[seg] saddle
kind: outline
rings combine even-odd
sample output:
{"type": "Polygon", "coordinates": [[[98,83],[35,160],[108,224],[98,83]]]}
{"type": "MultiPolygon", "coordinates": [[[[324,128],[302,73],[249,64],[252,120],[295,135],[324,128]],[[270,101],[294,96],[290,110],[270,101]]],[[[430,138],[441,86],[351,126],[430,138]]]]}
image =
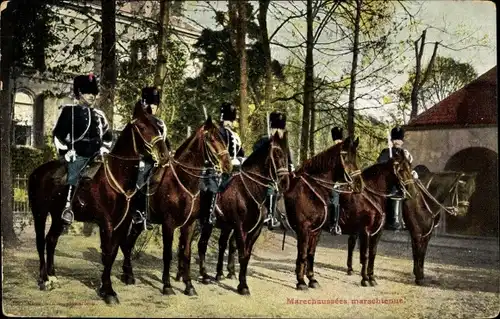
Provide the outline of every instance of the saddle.
{"type": "MultiPolygon", "coordinates": [[[[80,172],[79,177],[80,180],[84,179],[88,179],[92,180],[99,169],[103,163],[100,159],[101,158],[97,156],[88,161],[88,162],[82,169],[80,172]]],[[[66,161],[60,160],[63,164],[56,169],[52,177],[57,185],[68,185],[68,167],[66,161]]]]}

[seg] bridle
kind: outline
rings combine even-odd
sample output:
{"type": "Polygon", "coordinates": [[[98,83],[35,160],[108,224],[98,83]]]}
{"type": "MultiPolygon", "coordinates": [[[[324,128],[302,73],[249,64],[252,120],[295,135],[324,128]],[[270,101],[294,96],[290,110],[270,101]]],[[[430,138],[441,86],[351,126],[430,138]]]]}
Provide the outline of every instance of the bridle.
{"type": "MultiPolygon", "coordinates": [[[[337,185],[346,185],[346,184],[352,188],[353,188],[354,181],[354,177],[359,176],[363,173],[360,169],[355,170],[351,172],[348,172],[347,167],[345,163],[348,152],[341,149],[340,154],[340,159],[342,167],[344,171],[344,179],[347,183],[337,183],[337,185]]],[[[352,193],[353,191],[351,190],[347,191],[339,189],[335,191],[337,191],[343,193],[352,193]]],[[[364,187],[364,183],[362,177],[361,180],[361,191],[364,187]]]]}
{"type": "Polygon", "coordinates": [[[138,149],[137,148],[137,144],[135,135],[138,135],[142,141],[147,154],[150,155],[154,162],[154,168],[159,166],[163,167],[169,164],[168,163],[170,158],[166,159],[164,164],[158,165],[160,160],[156,152],[154,152],[154,148],[157,143],[163,142],[163,135],[156,135],[152,137],[151,141],[148,142],[144,137],[135,123],[138,119],[133,119],[129,124],[133,127],[132,136],[132,140],[133,144],[134,152],[139,155],[138,149]]]}

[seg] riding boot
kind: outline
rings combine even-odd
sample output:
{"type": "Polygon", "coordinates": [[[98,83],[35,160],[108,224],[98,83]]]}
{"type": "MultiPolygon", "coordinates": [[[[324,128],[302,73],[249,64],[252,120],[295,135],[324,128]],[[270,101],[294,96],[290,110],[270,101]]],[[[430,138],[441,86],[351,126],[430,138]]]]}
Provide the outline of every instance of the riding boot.
{"type": "Polygon", "coordinates": [[[391,200],[391,207],[390,212],[387,216],[386,229],[391,230],[396,230],[394,231],[402,230],[400,223],[399,224],[401,209],[402,211],[402,200],[392,199],[391,200]]]}
{"type": "Polygon", "coordinates": [[[216,224],[217,218],[215,212],[216,199],[217,195],[216,193],[210,193],[212,194],[211,199],[209,211],[209,218],[208,220],[209,224],[214,225],[216,224]]]}
{"type": "Polygon", "coordinates": [[[340,209],[339,205],[331,204],[327,206],[329,211],[330,217],[330,233],[333,235],[342,235],[342,233],[341,229],[339,225],[339,213],[340,209]]]}
{"type": "Polygon", "coordinates": [[[134,224],[139,224],[144,223],[146,219],[145,216],[146,209],[147,203],[146,204],[147,198],[147,196],[139,189],[136,194],[134,200],[135,198],[134,208],[135,210],[132,217],[132,220],[134,224]]]}
{"type": "Polygon", "coordinates": [[[71,208],[71,201],[72,199],[75,186],[71,185],[69,187],[67,198],[66,205],[62,213],[61,218],[64,224],[67,225],[71,225],[74,219],[74,214],[71,208]]]}
{"type": "Polygon", "coordinates": [[[276,199],[277,199],[275,194],[271,194],[268,198],[268,221],[267,225],[269,230],[273,230],[275,227],[279,227],[281,224],[276,217],[275,213],[276,209],[276,199]]]}

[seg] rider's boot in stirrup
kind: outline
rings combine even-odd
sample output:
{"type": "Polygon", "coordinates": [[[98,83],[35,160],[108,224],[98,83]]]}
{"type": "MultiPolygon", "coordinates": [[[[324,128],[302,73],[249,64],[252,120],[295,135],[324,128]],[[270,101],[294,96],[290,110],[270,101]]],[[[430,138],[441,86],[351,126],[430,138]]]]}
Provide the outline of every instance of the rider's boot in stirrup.
{"type": "Polygon", "coordinates": [[[397,231],[402,230],[402,228],[399,222],[403,202],[400,200],[391,199],[391,209],[392,207],[390,214],[387,215],[386,228],[386,229],[391,230],[397,231]]]}
{"type": "Polygon", "coordinates": [[[215,212],[216,198],[217,194],[212,194],[209,210],[209,216],[208,220],[209,224],[214,225],[216,224],[217,218],[215,212]]]}
{"type": "Polygon", "coordinates": [[[342,235],[342,232],[340,227],[338,223],[339,221],[339,205],[332,204],[328,204],[328,208],[330,216],[330,233],[333,235],[342,235]]]}
{"type": "Polygon", "coordinates": [[[276,217],[276,206],[277,196],[275,195],[269,195],[268,202],[268,220],[267,225],[269,230],[273,230],[275,228],[280,226],[281,224],[276,217]]]}
{"type": "Polygon", "coordinates": [[[74,220],[74,214],[72,211],[71,206],[71,202],[73,195],[73,193],[75,186],[71,185],[69,187],[67,198],[66,205],[62,213],[61,218],[63,222],[63,224],[67,225],[71,225],[74,220]]]}

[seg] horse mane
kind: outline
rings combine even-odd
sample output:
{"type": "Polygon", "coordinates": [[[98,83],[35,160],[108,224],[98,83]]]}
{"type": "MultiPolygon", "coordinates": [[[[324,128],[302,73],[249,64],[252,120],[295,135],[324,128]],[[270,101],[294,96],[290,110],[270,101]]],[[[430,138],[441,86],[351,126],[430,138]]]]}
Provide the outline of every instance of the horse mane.
{"type": "Polygon", "coordinates": [[[251,153],[248,157],[243,163],[241,167],[244,168],[258,164],[262,162],[262,158],[263,156],[268,154],[270,146],[271,141],[267,139],[258,149],[251,153]]]}
{"type": "Polygon", "coordinates": [[[321,173],[330,170],[334,165],[337,159],[337,155],[340,153],[340,149],[343,143],[341,143],[334,145],[327,149],[317,154],[309,159],[304,161],[302,165],[296,170],[297,175],[298,174],[305,172],[312,174],[317,173],[321,173]]]}
{"type": "Polygon", "coordinates": [[[175,152],[174,157],[177,158],[186,150],[197,136],[198,134],[198,130],[197,130],[180,145],[175,152]]]}

